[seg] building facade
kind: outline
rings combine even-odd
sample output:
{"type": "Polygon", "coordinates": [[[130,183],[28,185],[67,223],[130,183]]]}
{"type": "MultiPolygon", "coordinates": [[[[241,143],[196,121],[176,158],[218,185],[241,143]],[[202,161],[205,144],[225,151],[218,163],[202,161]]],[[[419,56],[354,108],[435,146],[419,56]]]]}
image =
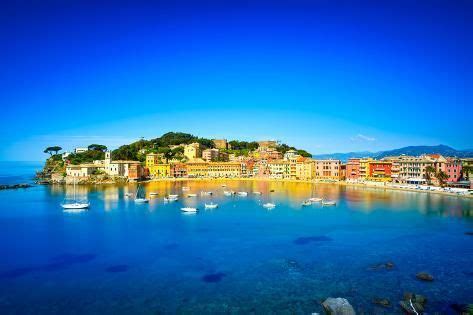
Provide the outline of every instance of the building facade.
{"type": "Polygon", "coordinates": [[[315,178],[321,180],[339,180],[340,178],[340,169],[341,161],[339,160],[327,159],[329,160],[314,160],[315,168],[315,178]]]}

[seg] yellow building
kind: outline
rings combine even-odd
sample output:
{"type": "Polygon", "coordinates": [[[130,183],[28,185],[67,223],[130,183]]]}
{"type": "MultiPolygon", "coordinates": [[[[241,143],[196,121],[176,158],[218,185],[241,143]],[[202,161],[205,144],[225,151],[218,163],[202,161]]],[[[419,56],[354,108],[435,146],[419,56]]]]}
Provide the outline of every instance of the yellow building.
{"type": "Polygon", "coordinates": [[[150,177],[155,178],[163,178],[170,177],[171,175],[171,169],[170,164],[155,164],[155,165],[148,167],[150,177]]]}
{"type": "Polygon", "coordinates": [[[200,158],[202,155],[202,148],[200,144],[198,143],[192,143],[184,146],[184,156],[188,158],[191,162],[193,159],[200,158]]]}
{"type": "Polygon", "coordinates": [[[225,177],[223,178],[230,177],[240,177],[242,173],[242,164],[238,162],[212,162],[208,164],[208,172],[207,176],[212,177],[225,177]]]}
{"type": "Polygon", "coordinates": [[[279,160],[272,160],[267,163],[267,168],[269,169],[270,177],[272,178],[276,178],[281,179],[290,178],[290,163],[289,161],[279,160]]]}
{"type": "Polygon", "coordinates": [[[191,163],[186,163],[187,169],[187,175],[190,177],[207,177],[208,175],[209,163],[203,162],[189,162],[191,163]]]}
{"type": "Polygon", "coordinates": [[[310,180],[314,178],[315,178],[315,164],[314,162],[310,160],[300,162],[296,162],[296,176],[295,174],[296,179],[303,180],[310,180]]]}
{"type": "Polygon", "coordinates": [[[369,164],[372,160],[373,162],[373,158],[363,158],[361,159],[360,160],[359,175],[359,179],[365,179],[368,177],[369,173],[369,164]]]}
{"type": "Polygon", "coordinates": [[[146,155],[146,167],[150,168],[151,167],[157,164],[161,164],[163,155],[162,154],[152,153],[151,153],[146,155]]]}

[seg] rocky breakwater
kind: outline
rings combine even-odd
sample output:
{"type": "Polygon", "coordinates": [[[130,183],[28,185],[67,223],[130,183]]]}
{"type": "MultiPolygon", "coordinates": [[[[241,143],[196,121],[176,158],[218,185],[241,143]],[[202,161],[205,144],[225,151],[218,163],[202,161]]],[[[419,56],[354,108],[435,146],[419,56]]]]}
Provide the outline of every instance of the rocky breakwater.
{"type": "Polygon", "coordinates": [[[4,185],[0,185],[0,190],[17,189],[21,189],[33,187],[34,186],[29,184],[23,183],[25,184],[20,184],[4,185]]]}

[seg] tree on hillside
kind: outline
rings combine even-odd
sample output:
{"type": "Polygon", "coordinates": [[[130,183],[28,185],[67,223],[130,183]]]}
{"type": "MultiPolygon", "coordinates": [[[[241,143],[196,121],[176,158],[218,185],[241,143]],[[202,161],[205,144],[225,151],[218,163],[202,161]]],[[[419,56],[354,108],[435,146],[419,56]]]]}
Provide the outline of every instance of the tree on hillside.
{"type": "Polygon", "coordinates": [[[426,178],[427,182],[429,185],[431,184],[432,174],[435,174],[435,170],[436,171],[434,167],[430,165],[428,166],[427,166],[425,170],[426,174],[426,178]]]}
{"type": "Polygon", "coordinates": [[[462,167],[462,171],[464,175],[464,178],[467,180],[469,180],[469,176],[473,171],[473,166],[472,166],[467,165],[462,167]]]}
{"type": "Polygon", "coordinates": [[[204,138],[201,138],[197,139],[198,144],[199,143],[206,148],[214,148],[215,146],[213,141],[209,139],[204,138]]]}
{"type": "Polygon", "coordinates": [[[52,153],[58,154],[59,151],[62,150],[62,147],[58,146],[50,146],[52,147],[48,147],[42,152],[46,153],[50,153],[48,154],[53,155],[52,153]]]}
{"type": "Polygon", "coordinates": [[[108,148],[104,145],[96,144],[92,144],[88,146],[88,150],[95,151],[100,151],[105,152],[107,149],[108,148]]]}
{"type": "Polygon", "coordinates": [[[300,149],[295,151],[297,151],[297,155],[298,154],[304,157],[309,157],[307,158],[313,157],[311,156],[313,155],[308,152],[304,150],[300,149]]]}
{"type": "Polygon", "coordinates": [[[438,180],[441,187],[443,187],[444,186],[446,181],[449,177],[446,173],[441,170],[439,170],[436,175],[437,180],[438,180]]]}

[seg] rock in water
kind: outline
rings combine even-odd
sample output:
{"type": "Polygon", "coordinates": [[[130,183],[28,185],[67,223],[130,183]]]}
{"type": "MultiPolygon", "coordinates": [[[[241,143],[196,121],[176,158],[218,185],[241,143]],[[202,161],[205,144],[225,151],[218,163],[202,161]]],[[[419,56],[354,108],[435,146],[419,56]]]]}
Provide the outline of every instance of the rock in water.
{"type": "Polygon", "coordinates": [[[356,314],[353,308],[347,300],[343,298],[332,298],[330,297],[325,300],[322,304],[327,314],[332,315],[354,315],[356,314]]]}
{"type": "Polygon", "coordinates": [[[390,307],[391,305],[390,300],[385,298],[374,298],[372,302],[374,303],[372,304],[376,304],[384,307],[390,307]]]}
{"type": "Polygon", "coordinates": [[[425,297],[421,295],[409,293],[405,293],[402,301],[398,302],[400,306],[406,314],[422,314],[424,311],[424,309],[426,301],[425,297]]]}
{"type": "Polygon", "coordinates": [[[426,272],[420,272],[416,274],[416,276],[419,280],[428,281],[433,281],[434,279],[434,277],[428,273],[426,272]]]}

